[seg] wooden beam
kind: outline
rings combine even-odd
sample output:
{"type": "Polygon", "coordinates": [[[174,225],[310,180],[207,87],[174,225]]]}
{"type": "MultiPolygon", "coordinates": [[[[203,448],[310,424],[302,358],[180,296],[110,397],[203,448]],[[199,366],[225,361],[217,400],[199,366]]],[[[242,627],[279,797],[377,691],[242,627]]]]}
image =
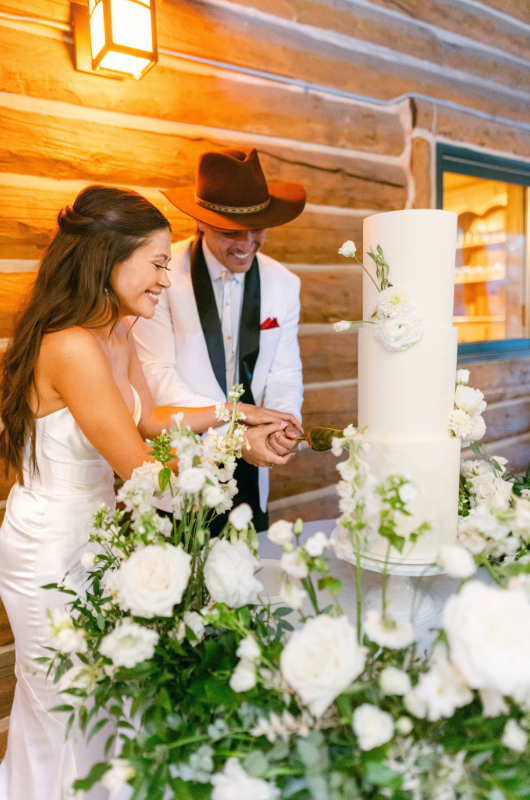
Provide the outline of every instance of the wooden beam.
{"type": "Polygon", "coordinates": [[[324,333],[311,333],[307,334],[301,328],[299,341],[304,372],[304,381],[308,383],[333,381],[339,379],[353,379],[357,377],[357,332],[353,329],[343,333],[335,333],[330,325],[324,333]]]}

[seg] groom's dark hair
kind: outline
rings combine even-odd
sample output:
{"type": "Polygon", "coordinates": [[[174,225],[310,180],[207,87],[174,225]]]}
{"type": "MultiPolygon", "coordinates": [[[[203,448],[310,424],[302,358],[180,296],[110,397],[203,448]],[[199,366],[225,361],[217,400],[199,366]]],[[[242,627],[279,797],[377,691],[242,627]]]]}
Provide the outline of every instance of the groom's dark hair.
{"type": "Polygon", "coordinates": [[[23,483],[22,466],[24,446],[29,443],[31,467],[37,471],[35,414],[28,401],[31,389],[36,392],[35,371],[43,336],[48,333],[76,326],[88,327],[115,326],[120,319],[120,301],[111,284],[112,271],[116,264],[125,261],[157,231],[170,228],[169,222],[157,208],[137,192],[110,187],[95,185],[83,189],[73,204],[60,211],[58,218],[59,229],[44,256],[28,303],[18,320],[13,337],[5,355],[1,397],[1,414],[4,428],[0,435],[0,454],[5,460],[6,475],[10,468],[14,469],[19,482],[23,483]]]}

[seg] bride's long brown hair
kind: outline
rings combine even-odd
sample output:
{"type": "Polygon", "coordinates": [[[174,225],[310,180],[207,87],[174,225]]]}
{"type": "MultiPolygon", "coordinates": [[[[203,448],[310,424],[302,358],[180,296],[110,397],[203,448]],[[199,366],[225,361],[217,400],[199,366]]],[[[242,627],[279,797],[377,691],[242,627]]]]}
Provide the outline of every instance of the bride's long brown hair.
{"type": "Polygon", "coordinates": [[[168,220],[155,206],[136,192],[103,186],[94,185],[86,188],[78,195],[72,207],[64,208],[58,215],[59,230],[47,250],[38,272],[28,304],[19,318],[5,356],[0,405],[4,428],[0,435],[0,456],[4,458],[6,474],[11,467],[15,471],[18,481],[23,484],[22,464],[24,447],[29,442],[31,468],[37,472],[35,414],[29,403],[31,388],[36,394],[35,370],[44,334],[76,326],[98,327],[119,322],[120,301],[111,284],[112,271],[115,265],[126,260],[156,231],[170,227],[168,220]]]}

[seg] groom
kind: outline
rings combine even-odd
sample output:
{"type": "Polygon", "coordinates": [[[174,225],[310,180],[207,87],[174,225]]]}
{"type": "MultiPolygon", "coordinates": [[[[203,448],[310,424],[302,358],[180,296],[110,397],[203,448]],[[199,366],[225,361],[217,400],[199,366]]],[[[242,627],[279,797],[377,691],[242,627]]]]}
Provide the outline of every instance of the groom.
{"type": "MultiPolygon", "coordinates": [[[[267,184],[255,149],[204,152],[199,159],[196,186],[163,192],[174,205],[197,221],[197,236],[172,245],[171,287],[162,293],[153,320],[139,319],[133,328],[144,370],[157,405],[200,407],[225,401],[232,384],[241,383],[245,389],[241,401],[291,413],[300,420],[303,396],[302,369],[297,338],[300,306],[300,279],[275,260],[258,252],[265,239],[266,229],[292,221],[302,212],[305,204],[305,191],[301,185],[284,183],[267,184]]],[[[255,528],[259,531],[267,529],[268,469],[251,464],[241,458],[235,473],[239,491],[234,500],[234,506],[246,501],[253,508],[255,528]]],[[[268,439],[269,446],[281,456],[295,449],[298,431],[291,425],[268,439]]],[[[216,522],[216,530],[225,523],[225,517],[216,522]]]]}

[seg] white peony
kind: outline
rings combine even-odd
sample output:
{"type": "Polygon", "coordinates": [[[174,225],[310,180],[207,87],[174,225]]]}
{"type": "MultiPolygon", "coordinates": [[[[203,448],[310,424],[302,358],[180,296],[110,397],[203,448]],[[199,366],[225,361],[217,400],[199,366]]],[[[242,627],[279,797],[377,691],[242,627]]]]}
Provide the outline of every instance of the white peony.
{"type": "Polygon", "coordinates": [[[193,495],[198,493],[204,486],[206,479],[206,474],[203,469],[196,467],[189,467],[181,472],[178,477],[179,488],[184,493],[193,495]]]}
{"type": "Polygon", "coordinates": [[[50,636],[53,641],[53,645],[62,653],[67,654],[87,652],[87,645],[84,631],[81,629],[75,629],[71,615],[67,611],[60,609],[54,609],[48,612],[48,618],[46,626],[46,633],[50,636]]]}
{"type": "Polygon", "coordinates": [[[207,558],[204,570],[205,583],[212,599],[216,602],[224,603],[233,608],[237,608],[257,602],[257,594],[263,590],[263,585],[254,577],[254,571],[259,566],[259,562],[251,553],[246,543],[240,540],[232,544],[225,540],[216,540],[207,558]]]}
{"type": "Polygon", "coordinates": [[[385,348],[391,351],[400,351],[405,350],[415,343],[420,340],[423,334],[423,323],[421,318],[417,312],[404,312],[394,317],[386,317],[376,322],[374,326],[374,336],[385,348]]]}
{"type": "Polygon", "coordinates": [[[348,239],[341,247],[338,251],[338,253],[344,256],[349,257],[354,257],[356,253],[356,246],[354,242],[348,239]]]}
{"type": "Polygon", "coordinates": [[[344,320],[342,320],[333,324],[333,328],[335,332],[342,332],[347,330],[351,327],[352,323],[348,321],[344,320]]]}
{"type": "Polygon", "coordinates": [[[412,690],[420,703],[424,703],[427,711],[426,715],[429,721],[433,722],[443,718],[449,718],[454,714],[455,710],[472,702],[473,696],[463,676],[455,666],[448,661],[445,648],[437,647],[432,654],[429,672],[421,674],[417,686],[412,690]]]}
{"type": "Polygon", "coordinates": [[[383,647],[394,649],[402,649],[407,647],[414,642],[414,630],[410,622],[406,622],[398,623],[388,618],[384,619],[380,612],[375,609],[370,609],[367,613],[364,622],[364,631],[370,640],[383,647]]]}
{"type": "Polygon", "coordinates": [[[109,791],[111,797],[116,796],[125,784],[134,777],[135,771],[131,766],[128,760],[120,758],[111,758],[109,762],[111,769],[106,772],[101,778],[101,784],[109,791]]]}
{"type": "Polygon", "coordinates": [[[214,787],[211,796],[211,800],[277,800],[281,797],[279,789],[271,783],[259,778],[250,777],[245,771],[237,758],[232,757],[226,761],[222,772],[215,773],[211,778],[211,782],[214,787]]]}
{"type": "Polygon", "coordinates": [[[516,752],[524,752],[528,745],[528,735],[527,731],[523,730],[515,720],[509,719],[506,724],[502,736],[502,743],[508,748],[516,752]]]}
{"type": "Polygon", "coordinates": [[[283,582],[280,587],[279,594],[285,604],[293,610],[300,610],[307,595],[307,593],[301,586],[288,582],[283,582]]]}
{"type": "Polygon", "coordinates": [[[456,388],[455,393],[455,406],[460,409],[463,410],[472,417],[482,413],[486,406],[483,393],[480,390],[474,389],[466,385],[459,384],[456,388]]]}
{"type": "Polygon", "coordinates": [[[394,734],[394,722],[392,716],[388,713],[369,703],[364,703],[354,710],[353,717],[353,729],[358,738],[360,750],[367,751],[379,747],[391,740],[394,734]]]}
{"type": "Polygon", "coordinates": [[[267,538],[274,543],[283,546],[290,544],[293,536],[293,523],[283,520],[279,520],[271,525],[267,533],[267,538]]]}
{"type": "Polygon", "coordinates": [[[456,384],[463,385],[467,385],[469,381],[470,375],[470,371],[465,369],[458,369],[456,373],[456,384]]]}
{"type": "Polygon", "coordinates": [[[495,690],[487,689],[480,689],[479,693],[482,704],[483,712],[483,717],[495,717],[509,713],[509,707],[501,694],[495,690]]]}
{"type": "Polygon", "coordinates": [[[394,318],[411,310],[411,303],[409,295],[402,289],[396,286],[392,286],[379,293],[378,297],[377,312],[385,317],[394,318]]]}
{"type": "Polygon", "coordinates": [[[242,659],[237,665],[230,679],[229,684],[234,692],[239,693],[248,691],[254,687],[256,683],[256,669],[253,662],[242,659]]]}
{"type": "Polygon", "coordinates": [[[137,664],[149,659],[154,655],[155,647],[160,637],[157,632],[136,623],[126,618],[117,625],[115,629],[102,640],[99,649],[101,654],[109,658],[116,667],[132,668],[137,664]]]}
{"type": "Polygon", "coordinates": [[[149,618],[157,616],[172,617],[174,606],[181,602],[191,574],[191,556],[184,551],[182,546],[164,545],[149,545],[135,550],[128,560],[121,565],[118,574],[119,596],[120,607],[130,611],[134,616],[149,618]]]}
{"type": "MultiPolygon", "coordinates": [[[[71,689],[78,689],[85,690],[88,696],[97,685],[96,676],[93,667],[89,665],[80,664],[72,667],[62,676],[57,685],[57,691],[61,693],[71,689]]],[[[71,705],[78,708],[84,702],[84,698],[76,695],[68,694],[65,700],[71,705]]]]}
{"type": "Polygon", "coordinates": [[[453,545],[451,546],[442,546],[438,556],[438,563],[447,575],[453,578],[462,579],[467,579],[476,572],[477,568],[475,561],[469,550],[459,545],[453,545]]]}
{"type": "Polygon", "coordinates": [[[320,615],[307,621],[301,629],[294,632],[281,653],[280,664],[282,675],[316,717],[320,717],[337,697],[363,670],[365,663],[365,649],[358,644],[355,631],[345,615],[338,618],[320,615]]]}
{"type": "Polygon", "coordinates": [[[301,579],[307,577],[309,570],[306,562],[303,557],[301,548],[297,550],[283,553],[280,561],[280,565],[283,571],[288,575],[292,577],[301,579]]]}
{"type": "Polygon", "coordinates": [[[86,551],[88,552],[83,553],[80,560],[82,566],[86,569],[90,569],[94,567],[96,562],[97,557],[96,554],[90,551],[86,551]]]}
{"type": "Polygon", "coordinates": [[[530,604],[523,590],[500,589],[477,581],[467,582],[458,595],[450,596],[445,605],[442,621],[450,645],[451,659],[464,676],[472,688],[495,690],[504,696],[508,695],[517,698],[530,692],[530,604]]]}
{"type": "Polygon", "coordinates": [[[243,503],[232,510],[228,516],[229,521],[236,530],[242,531],[247,529],[253,516],[252,508],[247,503],[243,503]]]}
{"type": "Polygon", "coordinates": [[[308,538],[302,548],[312,557],[318,557],[322,555],[327,547],[329,547],[329,540],[323,532],[318,532],[309,538],[308,538]]]}
{"type": "Polygon", "coordinates": [[[393,695],[404,696],[411,688],[410,676],[405,671],[392,666],[390,666],[383,669],[379,677],[379,681],[382,691],[387,695],[393,695]]]}

